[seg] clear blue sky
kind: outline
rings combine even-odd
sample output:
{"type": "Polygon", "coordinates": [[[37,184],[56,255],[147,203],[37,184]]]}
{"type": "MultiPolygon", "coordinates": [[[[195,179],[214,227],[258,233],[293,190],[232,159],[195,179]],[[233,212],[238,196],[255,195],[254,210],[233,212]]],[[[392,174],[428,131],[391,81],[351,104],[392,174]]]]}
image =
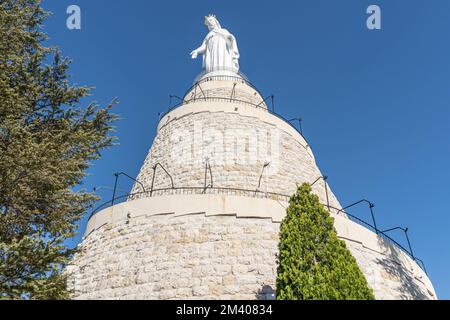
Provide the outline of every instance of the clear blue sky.
{"type": "MultiPolygon", "coordinates": [[[[104,105],[117,96],[121,103],[114,109],[123,119],[116,125],[120,145],[105,152],[103,158],[95,163],[83,187],[92,190],[94,186],[113,186],[113,172],[121,171],[136,176],[154,138],[159,112],[167,110],[170,94],[182,95],[200,70],[201,60],[191,61],[188,53],[200,44],[206,32],[202,18],[209,13],[216,14],[224,26],[237,37],[241,54],[241,69],[264,94],[276,94],[277,111],[287,117],[303,116],[305,134],[312,146],[321,170],[330,177],[330,184],[343,205],[365,197],[377,204],[375,211],[380,228],[408,226],[415,254],[424,260],[439,297],[450,299],[449,183],[450,179],[450,40],[450,0],[373,0],[235,1],[199,0],[181,1],[113,0],[45,0],[44,7],[54,13],[45,23],[51,44],[57,45],[74,61],[70,71],[74,83],[96,86],[93,97],[104,105]],[[366,9],[372,3],[382,7],[382,31],[369,31],[366,27],[366,9]],[[66,8],[71,4],[80,5],[82,12],[82,31],[69,31],[66,27],[66,8]]],[[[353,212],[369,221],[369,216],[365,207],[353,212]]],[[[119,188],[128,192],[132,183],[122,179],[119,188]]],[[[99,191],[106,201],[112,194],[107,188],[99,191]]],[[[80,224],[80,233],[84,231],[86,219],[80,224]]],[[[72,241],[72,245],[80,241],[81,235],[72,241]]]]}

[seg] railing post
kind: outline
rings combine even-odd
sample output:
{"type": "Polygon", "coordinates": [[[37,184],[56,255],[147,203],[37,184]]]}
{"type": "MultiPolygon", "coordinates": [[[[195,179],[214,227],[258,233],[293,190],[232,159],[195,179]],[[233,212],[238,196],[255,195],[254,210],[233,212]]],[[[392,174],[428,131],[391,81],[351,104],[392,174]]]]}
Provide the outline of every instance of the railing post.
{"type": "Polygon", "coordinates": [[[119,172],[121,173],[117,173],[117,175],[122,175],[139,184],[145,194],[146,190],[144,186],[141,182],[127,174],[123,172],[119,172]]]}
{"type": "Polygon", "coordinates": [[[153,193],[155,178],[156,171],[157,167],[157,166],[156,164],[153,168],[153,173],[152,182],[151,186],[150,197],[152,197],[153,193]]]}
{"type": "Polygon", "coordinates": [[[207,98],[200,84],[201,83],[197,83],[197,85],[199,88],[202,94],[205,101],[207,100],[207,98]]]}
{"type": "Polygon", "coordinates": [[[208,163],[210,175],[211,184],[211,188],[214,188],[214,182],[213,178],[211,165],[208,159],[208,163]]]}
{"type": "MultiPolygon", "coordinates": [[[[268,99],[271,98],[272,98],[272,109],[273,107],[273,96],[274,95],[270,96],[267,97],[257,105],[255,106],[258,108],[263,104],[265,104],[268,99]]],[[[266,105],[267,107],[267,104],[266,105]]],[[[267,108],[268,110],[268,107],[267,108]]]]}
{"type": "Polygon", "coordinates": [[[169,95],[170,100],[169,105],[169,112],[172,108],[173,98],[175,98],[179,100],[180,102],[184,104],[185,100],[180,97],[176,95],[169,95]]]}
{"type": "Polygon", "coordinates": [[[416,260],[415,256],[414,255],[410,241],[408,234],[408,230],[410,229],[407,228],[405,229],[404,230],[407,241],[410,251],[410,253],[413,259],[416,260]]]}
{"type": "Polygon", "coordinates": [[[205,174],[204,185],[204,189],[203,193],[206,193],[207,187],[207,180],[208,164],[208,160],[206,160],[205,165],[205,174]]]}
{"type": "Polygon", "coordinates": [[[151,193],[152,195],[153,189],[155,176],[156,170],[158,166],[163,170],[170,179],[171,181],[172,189],[175,189],[174,182],[172,177],[166,169],[160,163],[156,163],[154,167],[153,168],[154,171],[153,176],[152,187],[151,193]]]}
{"type": "Polygon", "coordinates": [[[271,97],[272,105],[272,112],[275,112],[275,97],[272,93],[271,97]]]}
{"type": "Polygon", "coordinates": [[[113,192],[112,200],[111,203],[113,207],[115,199],[115,198],[118,181],[119,175],[120,174],[116,173],[114,174],[115,178],[115,182],[113,192]]]}
{"type": "Polygon", "coordinates": [[[271,163],[269,162],[265,162],[263,166],[263,168],[261,174],[259,178],[258,186],[256,192],[260,191],[261,184],[262,178],[264,174],[265,169],[269,166],[270,166],[271,163]]]}
{"type": "Polygon", "coordinates": [[[195,85],[194,90],[194,99],[193,99],[195,103],[196,101],[196,97],[197,91],[198,81],[195,85]]]}
{"type": "Polygon", "coordinates": [[[237,83],[234,83],[230,99],[230,102],[234,101],[233,100],[234,97],[235,99],[235,90],[237,83]]]}
{"type": "Polygon", "coordinates": [[[206,158],[205,165],[205,174],[204,187],[204,191],[203,193],[205,194],[207,189],[210,187],[210,188],[214,188],[213,177],[212,172],[211,165],[208,158],[206,158]],[[210,183],[208,186],[207,181],[208,172],[209,170],[210,178],[210,183]]]}
{"type": "Polygon", "coordinates": [[[375,206],[373,203],[369,202],[369,206],[371,213],[372,218],[374,225],[375,230],[378,235],[379,233],[379,231],[377,227],[375,218],[374,214],[373,209],[375,206]]]}
{"type": "Polygon", "coordinates": [[[327,184],[328,176],[323,176],[324,185],[325,189],[326,198],[327,202],[327,206],[329,212],[330,210],[330,206],[328,192],[327,184]]]}
{"type": "Polygon", "coordinates": [[[303,135],[302,122],[303,121],[301,117],[296,117],[298,118],[294,118],[290,120],[288,120],[286,121],[292,124],[292,122],[297,121],[298,121],[299,126],[299,130],[298,130],[301,134],[302,135],[303,135]]]}
{"type": "MultiPolygon", "coordinates": [[[[322,176],[318,178],[311,184],[309,185],[312,187],[320,180],[322,179],[324,181],[325,191],[326,198],[327,202],[327,208],[329,212],[331,208],[330,206],[328,192],[327,184],[328,176],[322,176]]],[[[338,210],[338,212],[337,215],[339,212],[338,210]]]]}
{"type": "Polygon", "coordinates": [[[342,211],[344,212],[345,210],[355,206],[359,204],[364,202],[368,204],[371,214],[372,220],[374,225],[372,226],[375,230],[377,235],[378,233],[379,235],[379,231],[377,227],[376,222],[375,216],[373,210],[373,209],[375,206],[373,203],[365,199],[364,199],[350,205],[343,208],[342,211]]]}

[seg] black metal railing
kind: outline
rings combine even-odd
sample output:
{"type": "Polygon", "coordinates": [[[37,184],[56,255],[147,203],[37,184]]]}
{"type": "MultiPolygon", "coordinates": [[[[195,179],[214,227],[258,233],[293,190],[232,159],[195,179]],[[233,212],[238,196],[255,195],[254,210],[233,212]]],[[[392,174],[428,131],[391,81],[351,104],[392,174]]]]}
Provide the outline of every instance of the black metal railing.
{"type": "MultiPolygon", "coordinates": [[[[240,188],[222,187],[216,187],[204,184],[206,186],[198,187],[174,187],[153,189],[149,191],[133,193],[116,197],[102,204],[93,210],[89,219],[91,219],[96,213],[113,205],[130,200],[163,195],[188,194],[217,194],[236,195],[272,199],[285,202],[289,202],[292,196],[279,193],[259,191],[258,189],[254,190],[240,188]]],[[[338,215],[342,214],[352,221],[373,231],[385,240],[389,242],[394,246],[397,247],[415,261],[424,272],[427,273],[424,262],[413,254],[410,240],[407,234],[408,229],[398,228],[393,228],[383,231],[377,228],[375,224],[373,225],[350,213],[343,208],[332,207],[327,199],[327,203],[323,205],[330,211],[338,215]],[[386,233],[398,229],[404,229],[409,247],[409,251],[397,241],[391,237],[386,233]]],[[[373,204],[369,201],[373,220],[375,221],[373,210],[373,204]]],[[[316,182],[323,178],[326,187],[326,177],[321,177],[315,181],[316,182]]],[[[355,204],[345,207],[347,209],[355,205],[355,204]]],[[[356,203],[361,203],[368,200],[362,200],[356,203]]]]}
{"type": "MultiPolygon", "coordinates": [[[[218,102],[228,102],[248,105],[257,109],[261,109],[268,112],[286,123],[290,126],[308,143],[303,133],[302,122],[303,120],[299,117],[289,120],[283,116],[275,112],[275,96],[272,94],[257,103],[252,102],[245,100],[237,99],[234,93],[235,87],[233,87],[231,97],[217,96],[207,96],[204,92],[201,86],[203,83],[216,80],[232,80],[232,81],[244,83],[253,89],[262,97],[263,97],[262,93],[251,83],[243,73],[239,72],[240,77],[224,75],[209,76],[199,80],[196,80],[193,86],[188,89],[184,95],[185,99],[175,95],[169,95],[170,100],[168,110],[164,112],[159,113],[159,120],[163,119],[169,113],[185,105],[199,101],[218,102]],[[186,99],[187,95],[194,90],[194,95],[192,98],[186,99]],[[180,102],[172,106],[172,102],[174,98],[180,102]],[[294,119],[299,122],[298,129],[293,123],[294,119]],[[271,110],[265,103],[270,100],[271,102],[271,110]],[[197,97],[197,87],[202,96],[197,97]]],[[[206,75],[202,73],[201,76],[206,75]]]]}
{"type": "Polygon", "coordinates": [[[410,240],[406,232],[406,238],[409,245],[409,250],[402,245],[387,234],[387,232],[391,231],[395,229],[399,229],[399,227],[394,228],[384,231],[380,230],[375,226],[352,214],[347,211],[330,206],[330,209],[335,210],[338,215],[341,213],[346,215],[349,219],[356,223],[373,231],[378,235],[400,249],[416,262],[417,262],[424,272],[427,273],[425,265],[423,261],[413,254],[411,246],[410,240]]]}
{"type": "MultiPolygon", "coordinates": [[[[297,128],[293,123],[289,121],[281,115],[277,113],[272,110],[267,109],[260,104],[252,103],[252,102],[234,98],[224,97],[220,97],[207,96],[194,98],[188,100],[184,100],[174,106],[169,107],[168,111],[159,114],[160,120],[164,118],[164,116],[177,109],[188,104],[200,101],[215,102],[228,102],[248,105],[253,107],[257,109],[261,109],[268,112],[272,115],[278,118],[283,121],[291,127],[308,143],[305,137],[301,128],[297,128]]],[[[268,97],[269,98],[274,99],[273,95],[268,97]]]]}
{"type": "MultiPolygon", "coordinates": [[[[239,72],[239,76],[224,75],[220,75],[210,76],[200,79],[205,74],[201,74],[196,78],[201,80],[196,80],[192,86],[187,90],[183,96],[183,97],[187,98],[188,94],[194,91],[195,97],[197,94],[197,89],[205,96],[202,88],[202,84],[212,81],[232,81],[236,83],[242,83],[250,87],[258,93],[261,97],[263,96],[259,89],[251,83],[243,73],[239,72]]],[[[182,101],[185,99],[182,99],[177,96],[170,96],[176,98],[182,101]]]]}
{"type": "MultiPolygon", "coordinates": [[[[227,69],[229,68],[221,69],[213,70],[213,72],[209,72],[203,71],[195,77],[191,90],[197,85],[205,82],[217,80],[229,80],[244,83],[253,88],[259,92],[257,88],[250,82],[248,78],[243,72],[239,71],[237,72],[233,69],[227,69]],[[221,72],[220,71],[231,72],[228,74],[214,74],[214,72],[221,72]]],[[[191,91],[188,89],[187,93],[191,91]]]]}
{"type": "MultiPolygon", "coordinates": [[[[169,95],[170,99],[175,98],[182,102],[187,101],[198,100],[197,95],[197,88],[203,96],[204,99],[206,96],[202,88],[202,84],[212,81],[217,81],[226,80],[235,82],[232,91],[234,93],[236,84],[241,83],[245,84],[257,92],[259,96],[263,97],[263,95],[256,86],[251,83],[243,73],[239,73],[240,77],[239,76],[219,75],[213,76],[209,76],[195,82],[185,93],[183,99],[179,97],[174,95],[169,95]],[[190,99],[185,99],[190,92],[194,92],[194,97],[190,99]]],[[[274,107],[273,99],[275,95],[270,95],[254,106],[259,106],[264,103],[269,99],[267,98],[272,98],[272,107],[274,107]]],[[[233,93],[230,98],[232,102],[234,94],[233,93]]]]}
{"type": "Polygon", "coordinates": [[[89,219],[93,217],[97,213],[102,210],[112,206],[112,205],[131,200],[162,195],[187,194],[240,194],[238,195],[247,194],[252,197],[263,198],[267,198],[280,200],[288,202],[291,196],[278,193],[255,190],[226,187],[217,187],[203,186],[201,187],[178,187],[158,188],[143,192],[137,192],[119,196],[103,203],[94,209],[91,214],[89,219]]]}

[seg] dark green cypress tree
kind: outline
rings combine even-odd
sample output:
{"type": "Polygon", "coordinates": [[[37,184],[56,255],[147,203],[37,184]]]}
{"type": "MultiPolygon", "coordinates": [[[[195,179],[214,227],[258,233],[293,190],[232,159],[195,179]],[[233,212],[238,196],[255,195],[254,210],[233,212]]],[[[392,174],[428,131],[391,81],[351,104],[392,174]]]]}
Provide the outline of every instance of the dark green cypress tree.
{"type": "Polygon", "coordinates": [[[290,200],[290,205],[287,210],[287,215],[281,224],[278,263],[278,275],[276,284],[278,300],[374,300],[374,295],[372,289],[370,289],[364,276],[359,268],[355,259],[347,248],[344,242],[338,238],[334,225],[334,220],[320,202],[317,196],[311,193],[311,185],[305,184],[298,188],[297,192],[290,200]]]}
{"type": "Polygon", "coordinates": [[[62,57],[57,49],[43,46],[46,37],[42,30],[42,25],[47,14],[41,7],[39,0],[0,0],[0,299],[65,299],[70,297],[66,287],[66,279],[62,271],[75,251],[65,246],[65,240],[73,236],[77,227],[76,223],[96,199],[95,195],[82,190],[74,192],[74,187],[81,184],[92,161],[99,158],[102,149],[112,145],[114,139],[108,134],[112,131],[111,123],[117,118],[109,112],[111,105],[103,108],[93,103],[83,107],[82,99],[90,94],[90,88],[70,85],[67,73],[70,61],[62,57]]]}

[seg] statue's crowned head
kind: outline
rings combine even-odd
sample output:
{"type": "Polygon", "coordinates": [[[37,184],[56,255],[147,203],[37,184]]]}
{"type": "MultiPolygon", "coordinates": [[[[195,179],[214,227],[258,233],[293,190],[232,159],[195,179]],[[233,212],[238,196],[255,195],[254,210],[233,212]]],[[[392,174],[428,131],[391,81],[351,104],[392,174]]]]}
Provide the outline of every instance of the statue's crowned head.
{"type": "Polygon", "coordinates": [[[205,25],[209,27],[208,28],[212,29],[216,28],[221,29],[221,26],[218,20],[215,15],[211,14],[205,17],[205,25]]]}

